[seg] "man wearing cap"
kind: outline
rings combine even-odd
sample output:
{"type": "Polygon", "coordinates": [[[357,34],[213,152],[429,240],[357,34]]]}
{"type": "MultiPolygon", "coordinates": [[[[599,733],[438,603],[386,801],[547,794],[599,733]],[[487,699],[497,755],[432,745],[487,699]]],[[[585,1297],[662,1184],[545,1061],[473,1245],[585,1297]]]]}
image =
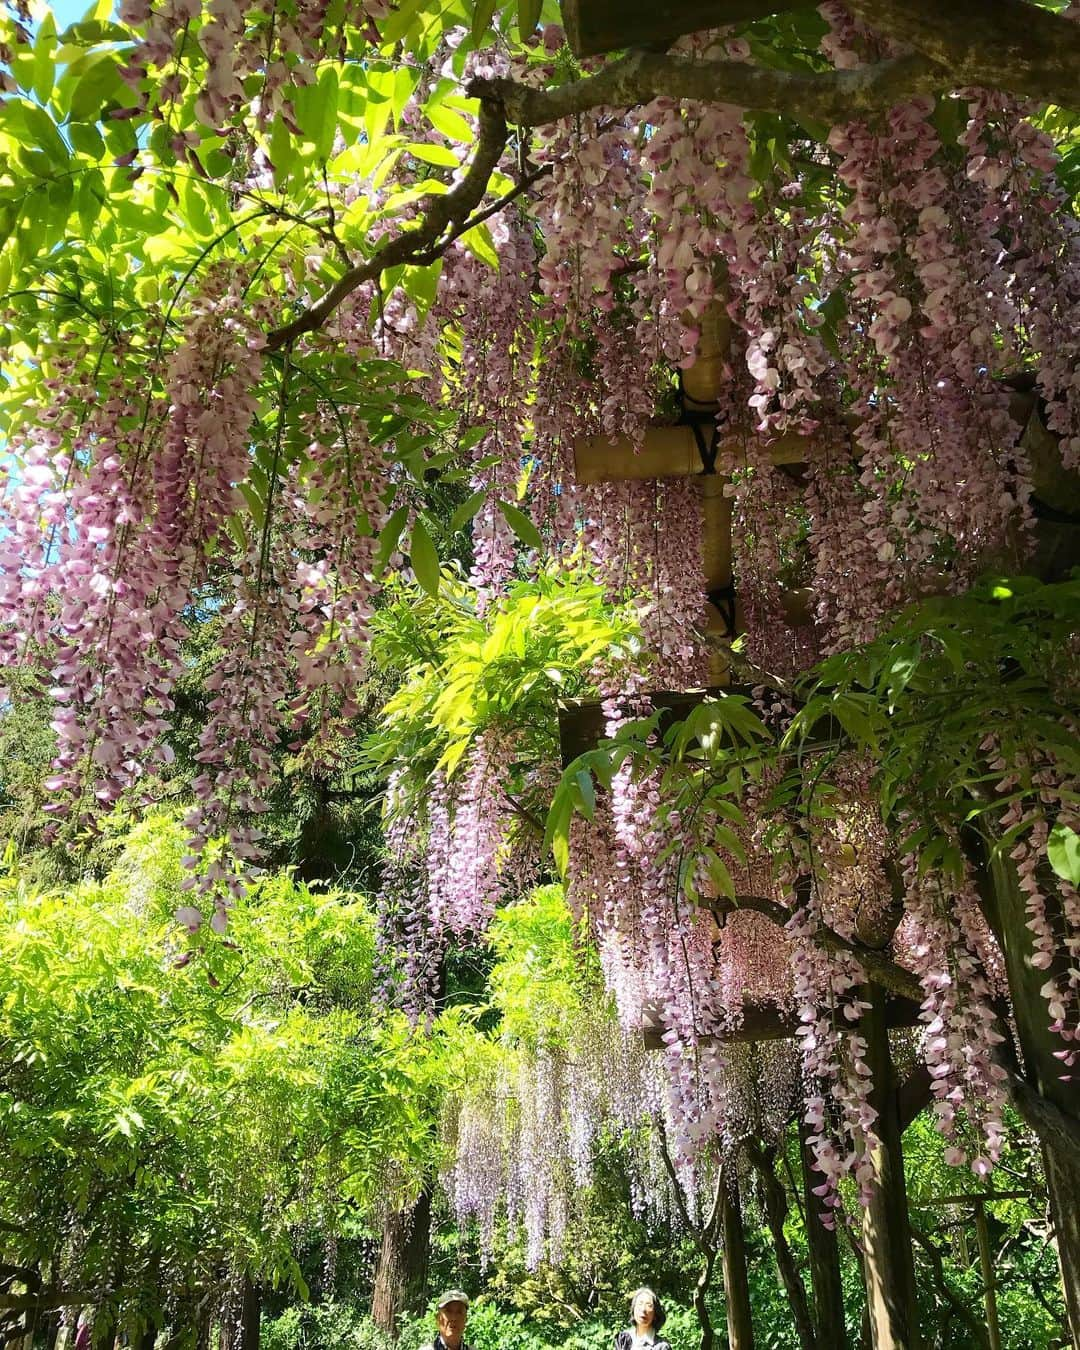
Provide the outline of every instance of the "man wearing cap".
{"type": "Polygon", "coordinates": [[[464,1332],[467,1318],[468,1296],[461,1290],[454,1289],[446,1291],[439,1299],[437,1305],[437,1332],[434,1342],[434,1350],[470,1350],[464,1339],[464,1332]]]}

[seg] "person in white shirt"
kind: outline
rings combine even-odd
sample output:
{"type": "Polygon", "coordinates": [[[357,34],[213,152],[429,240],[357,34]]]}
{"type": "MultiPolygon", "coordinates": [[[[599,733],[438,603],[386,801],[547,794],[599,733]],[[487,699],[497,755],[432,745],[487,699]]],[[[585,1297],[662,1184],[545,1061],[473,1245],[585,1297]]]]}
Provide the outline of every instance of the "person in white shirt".
{"type": "Polygon", "coordinates": [[[660,1301],[651,1289],[643,1288],[636,1290],[631,1299],[630,1312],[631,1327],[616,1334],[613,1350],[670,1350],[669,1343],[659,1333],[666,1319],[666,1315],[660,1301]]]}

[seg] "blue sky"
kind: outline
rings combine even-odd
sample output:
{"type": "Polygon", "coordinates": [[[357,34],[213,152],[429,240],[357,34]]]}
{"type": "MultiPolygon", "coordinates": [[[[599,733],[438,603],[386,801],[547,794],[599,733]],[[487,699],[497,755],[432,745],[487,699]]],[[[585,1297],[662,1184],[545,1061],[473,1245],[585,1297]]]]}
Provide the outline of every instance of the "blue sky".
{"type": "Polygon", "coordinates": [[[93,0],[53,0],[50,6],[54,14],[58,29],[62,32],[65,27],[84,18],[92,6],[93,0]]]}

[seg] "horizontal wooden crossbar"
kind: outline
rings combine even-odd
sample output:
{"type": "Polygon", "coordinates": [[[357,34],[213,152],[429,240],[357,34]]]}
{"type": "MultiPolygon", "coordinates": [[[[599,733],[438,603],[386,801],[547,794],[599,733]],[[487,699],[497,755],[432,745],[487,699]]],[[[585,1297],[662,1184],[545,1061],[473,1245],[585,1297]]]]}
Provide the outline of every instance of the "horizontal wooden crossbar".
{"type": "MultiPolygon", "coordinates": [[[[688,424],[649,427],[640,443],[624,437],[610,438],[603,435],[579,437],[574,444],[576,478],[580,484],[693,476],[703,473],[702,454],[694,427],[688,424]]],[[[812,438],[791,434],[777,437],[768,445],[772,462],[777,465],[795,465],[805,463],[814,445],[812,438]]],[[[716,448],[719,456],[742,453],[742,442],[719,442],[716,448]]],[[[707,444],[711,433],[706,427],[705,435],[707,444]]]]}
{"type": "MultiPolygon", "coordinates": [[[[796,1015],[782,1010],[772,1005],[750,1004],[744,1006],[741,1022],[718,1034],[706,1034],[698,1037],[698,1044],[722,1044],[795,1039],[800,1024],[796,1015]]],[[[920,1005],[904,998],[890,996],[886,1005],[886,1020],[889,1028],[913,1027],[919,1024],[920,1005]]],[[[643,1043],[648,1050],[663,1049],[664,1024],[662,1010],[659,1005],[650,1005],[644,1011],[642,1023],[643,1043]]]]}

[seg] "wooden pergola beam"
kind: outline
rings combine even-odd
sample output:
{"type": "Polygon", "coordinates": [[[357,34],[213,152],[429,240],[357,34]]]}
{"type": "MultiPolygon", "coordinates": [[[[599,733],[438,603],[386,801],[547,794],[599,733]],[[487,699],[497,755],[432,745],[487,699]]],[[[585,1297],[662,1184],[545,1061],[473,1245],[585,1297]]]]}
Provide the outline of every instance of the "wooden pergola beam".
{"type": "MultiPolygon", "coordinates": [[[[574,442],[575,473],[578,484],[687,477],[704,474],[705,467],[694,426],[687,424],[649,427],[640,444],[623,437],[611,438],[600,435],[582,436],[574,442]]],[[[777,465],[800,465],[806,463],[814,445],[812,439],[796,434],[779,436],[768,446],[772,462],[777,465]]],[[[718,455],[741,452],[741,442],[718,443],[718,455]]],[[[711,441],[711,429],[707,426],[700,430],[707,448],[711,441]]]]}
{"type": "MultiPolygon", "coordinates": [[[[583,436],[574,442],[575,474],[580,484],[616,481],[629,481],[701,475],[705,470],[698,439],[691,423],[649,426],[640,445],[625,437],[583,436]]],[[[1080,473],[1062,468],[1058,440],[1040,422],[1038,399],[1031,389],[1009,388],[1009,414],[1017,429],[1017,437],[1033,460],[1036,491],[1042,490],[1053,503],[1075,511],[1080,505],[1080,473]]],[[[772,464],[779,466],[806,465],[821,448],[821,439],[787,432],[767,443],[772,464]]],[[[741,440],[719,441],[716,457],[740,456],[745,445],[741,440]]],[[[708,414],[711,402],[696,396],[687,401],[697,414],[708,414]]],[[[698,428],[708,446],[711,440],[710,427],[698,428]]],[[[685,372],[684,381],[688,390],[696,365],[685,372]]],[[[857,429],[857,419],[846,419],[849,431],[857,429]]],[[[719,391],[712,396],[711,407],[715,407],[719,391]]],[[[852,460],[859,456],[852,445],[852,460]]]]}
{"type": "MultiPolygon", "coordinates": [[[[782,1011],[773,1005],[759,1004],[746,1004],[740,1024],[718,1034],[705,1034],[698,1038],[698,1044],[733,1044],[795,1039],[800,1024],[796,1015],[782,1011]]],[[[915,1027],[920,1023],[920,1005],[906,998],[890,996],[885,1005],[885,1020],[888,1029],[915,1027]]],[[[644,1010],[641,1027],[644,1047],[649,1050],[664,1049],[663,1035],[666,1030],[660,1005],[648,1005],[644,1010]]]]}
{"type": "Polygon", "coordinates": [[[685,0],[681,3],[658,5],[645,0],[562,0],[563,23],[571,50],[580,58],[638,46],[665,46],[679,37],[701,29],[753,21],[796,8],[809,8],[816,0],[685,0]]]}
{"type": "MultiPolygon", "coordinates": [[[[852,11],[878,32],[912,49],[922,66],[918,79],[938,88],[980,85],[1074,108],[1080,80],[1080,30],[1065,17],[1028,0],[849,0],[852,11]]],[[[676,38],[699,30],[755,21],[777,13],[808,7],[812,0],[681,0],[652,6],[647,0],[562,0],[563,21],[572,50],[581,57],[635,48],[662,55],[676,38]]],[[[828,74],[815,77],[827,82],[828,74]]]]}

